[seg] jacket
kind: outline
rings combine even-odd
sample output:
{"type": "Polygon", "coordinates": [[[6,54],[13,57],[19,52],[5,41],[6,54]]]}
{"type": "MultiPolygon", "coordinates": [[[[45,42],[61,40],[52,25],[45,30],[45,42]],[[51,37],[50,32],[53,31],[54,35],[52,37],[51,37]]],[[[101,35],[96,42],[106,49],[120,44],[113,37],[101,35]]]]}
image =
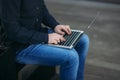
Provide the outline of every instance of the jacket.
{"type": "Polygon", "coordinates": [[[50,14],[45,5],[44,0],[2,0],[2,22],[4,29],[5,30],[9,41],[13,41],[11,42],[17,43],[21,45],[27,45],[43,43],[47,43],[48,41],[48,34],[47,29],[43,28],[42,24],[44,24],[44,25],[49,27],[53,29],[55,28],[55,26],[59,24],[51,14],[50,14]]]}

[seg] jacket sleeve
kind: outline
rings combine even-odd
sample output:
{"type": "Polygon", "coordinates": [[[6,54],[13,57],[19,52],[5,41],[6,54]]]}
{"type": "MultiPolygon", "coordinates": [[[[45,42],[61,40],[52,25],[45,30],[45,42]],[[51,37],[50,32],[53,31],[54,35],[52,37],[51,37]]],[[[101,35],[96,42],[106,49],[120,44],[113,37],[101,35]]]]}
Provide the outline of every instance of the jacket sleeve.
{"type": "Polygon", "coordinates": [[[59,24],[56,20],[49,12],[45,4],[45,2],[43,2],[44,4],[43,3],[44,11],[43,24],[52,28],[53,30],[55,27],[56,26],[59,24]]]}
{"type": "Polygon", "coordinates": [[[29,30],[23,26],[20,26],[19,22],[20,18],[20,14],[21,0],[2,0],[2,19],[3,25],[7,33],[9,39],[10,39],[14,41],[25,44],[32,44],[47,43],[48,41],[48,35],[47,33],[43,33],[33,30],[29,30]]]}

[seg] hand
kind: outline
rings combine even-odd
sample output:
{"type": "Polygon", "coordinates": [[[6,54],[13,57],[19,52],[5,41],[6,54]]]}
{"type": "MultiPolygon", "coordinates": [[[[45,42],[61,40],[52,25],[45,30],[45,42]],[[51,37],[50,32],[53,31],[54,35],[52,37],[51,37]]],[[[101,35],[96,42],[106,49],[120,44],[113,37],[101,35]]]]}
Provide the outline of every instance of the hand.
{"type": "Polygon", "coordinates": [[[57,25],[54,30],[55,30],[56,33],[63,35],[65,35],[66,32],[69,36],[71,34],[71,30],[69,26],[70,25],[57,25]]]}
{"type": "Polygon", "coordinates": [[[48,34],[49,38],[48,43],[51,44],[57,44],[66,40],[64,39],[66,38],[62,37],[64,36],[56,33],[50,33],[52,34],[48,34]]]}

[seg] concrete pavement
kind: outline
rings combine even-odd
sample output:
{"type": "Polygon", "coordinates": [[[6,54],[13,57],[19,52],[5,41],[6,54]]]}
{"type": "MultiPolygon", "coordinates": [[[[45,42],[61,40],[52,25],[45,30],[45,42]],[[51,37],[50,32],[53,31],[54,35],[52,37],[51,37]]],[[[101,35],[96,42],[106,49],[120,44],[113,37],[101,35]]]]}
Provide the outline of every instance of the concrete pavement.
{"type": "Polygon", "coordinates": [[[68,24],[72,27],[70,28],[86,30],[87,27],[91,21],[96,15],[97,12],[100,12],[100,14],[97,18],[95,22],[85,33],[89,35],[90,39],[90,46],[86,62],[85,73],[85,80],[120,80],[120,40],[120,33],[119,35],[120,29],[120,5],[116,4],[101,3],[88,1],[81,0],[83,1],[75,0],[45,0],[48,8],[52,15],[62,24],[68,24]]]}

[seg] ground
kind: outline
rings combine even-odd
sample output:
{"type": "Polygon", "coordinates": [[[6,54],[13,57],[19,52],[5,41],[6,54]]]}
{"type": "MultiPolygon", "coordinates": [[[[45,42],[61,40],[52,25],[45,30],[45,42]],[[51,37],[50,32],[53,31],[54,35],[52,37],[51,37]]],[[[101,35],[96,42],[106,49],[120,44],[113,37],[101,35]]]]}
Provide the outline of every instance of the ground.
{"type": "Polygon", "coordinates": [[[48,7],[51,14],[62,24],[68,24],[70,25],[72,29],[77,29],[84,30],[87,35],[89,36],[90,40],[90,47],[88,53],[87,60],[86,58],[85,75],[85,80],[120,80],[119,78],[120,74],[120,34],[119,35],[120,29],[120,4],[102,3],[92,1],[76,0],[45,0],[46,2],[47,7],[48,7]],[[98,12],[99,14],[99,15],[96,19],[96,20],[88,30],[87,27],[96,15],[98,12]]]}

